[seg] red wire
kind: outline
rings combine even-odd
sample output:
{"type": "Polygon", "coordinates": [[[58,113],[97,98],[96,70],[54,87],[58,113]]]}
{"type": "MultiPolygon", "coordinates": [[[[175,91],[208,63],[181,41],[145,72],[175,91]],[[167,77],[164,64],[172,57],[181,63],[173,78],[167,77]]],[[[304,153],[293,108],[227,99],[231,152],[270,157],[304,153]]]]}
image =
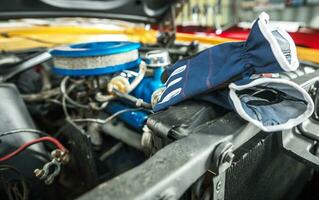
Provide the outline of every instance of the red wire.
{"type": "Polygon", "coordinates": [[[66,151],[66,148],[56,139],[52,137],[43,137],[38,139],[32,140],[26,143],[21,146],[16,150],[2,157],[0,157],[0,162],[3,161],[5,161],[17,155],[23,151],[27,148],[35,144],[43,142],[48,142],[53,143],[56,147],[62,151],[66,151]]]}

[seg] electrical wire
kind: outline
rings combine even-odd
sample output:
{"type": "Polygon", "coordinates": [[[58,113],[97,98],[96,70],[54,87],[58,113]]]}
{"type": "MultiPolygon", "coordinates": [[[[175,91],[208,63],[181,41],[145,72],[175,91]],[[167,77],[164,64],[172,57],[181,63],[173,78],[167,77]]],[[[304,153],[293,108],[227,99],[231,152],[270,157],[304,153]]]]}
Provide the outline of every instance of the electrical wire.
{"type": "Polygon", "coordinates": [[[21,133],[25,132],[28,133],[32,133],[37,134],[41,136],[48,136],[48,134],[47,134],[42,131],[34,129],[16,129],[8,131],[1,133],[0,132],[0,137],[2,137],[13,134],[21,133]]]}
{"type": "Polygon", "coordinates": [[[32,102],[37,101],[41,101],[51,98],[60,94],[60,88],[54,88],[54,89],[42,91],[38,93],[32,94],[28,94],[22,95],[22,97],[25,101],[32,102]]]}
{"type": "Polygon", "coordinates": [[[55,138],[46,136],[46,137],[39,138],[34,140],[32,140],[24,144],[14,151],[2,157],[0,157],[0,162],[2,162],[10,159],[19,154],[29,147],[35,144],[45,142],[49,142],[53,144],[59,149],[62,151],[66,151],[66,148],[56,139],[55,138]]]}
{"type": "Polygon", "coordinates": [[[72,119],[67,109],[66,100],[65,96],[63,96],[62,99],[62,107],[64,114],[66,118],[66,119],[70,119],[72,122],[72,119]]]}
{"type": "Polygon", "coordinates": [[[103,110],[108,106],[109,102],[107,101],[105,102],[104,102],[100,105],[99,105],[96,103],[95,102],[90,104],[91,108],[94,110],[100,111],[103,110]]]}
{"type": "MultiPolygon", "coordinates": [[[[45,101],[49,103],[56,104],[62,106],[62,102],[56,99],[46,99],[45,101]]],[[[71,105],[67,105],[67,107],[71,108],[75,108],[75,107],[71,105]]]]}
{"type": "Polygon", "coordinates": [[[86,118],[78,119],[72,119],[72,121],[77,122],[92,122],[101,124],[105,124],[109,122],[116,117],[121,114],[127,112],[136,111],[143,110],[140,108],[130,108],[132,109],[127,109],[119,111],[110,116],[105,119],[86,118]]]}
{"type": "Polygon", "coordinates": [[[102,154],[99,159],[100,161],[104,161],[105,160],[111,156],[119,150],[124,146],[123,143],[119,142],[121,143],[118,143],[102,154]]]}
{"type": "Polygon", "coordinates": [[[100,92],[98,92],[97,94],[96,92],[95,99],[96,101],[101,102],[108,102],[115,99],[117,97],[113,95],[104,95],[100,92]]]}
{"type": "MultiPolygon", "coordinates": [[[[76,87],[79,83],[74,83],[67,89],[66,85],[67,85],[68,80],[73,80],[68,76],[67,76],[61,81],[60,88],[62,95],[62,102],[61,102],[64,114],[65,114],[66,118],[74,122],[91,122],[103,124],[107,123],[117,116],[125,112],[127,112],[141,110],[141,108],[135,108],[122,110],[115,113],[109,117],[105,119],[87,118],[72,119],[67,109],[67,102],[77,107],[86,109],[90,108],[90,106],[82,104],[73,100],[74,99],[70,98],[68,94],[76,87]]],[[[140,65],[140,69],[137,77],[135,78],[130,86],[129,90],[133,90],[140,83],[143,78],[145,74],[146,69],[146,65],[143,61],[140,65]]],[[[145,102],[140,99],[134,98],[130,95],[124,97],[127,97],[125,98],[131,100],[138,107],[152,108],[151,107],[151,105],[145,102]]],[[[115,96],[107,96],[107,97],[106,101],[102,101],[104,102],[101,107],[100,107],[96,109],[100,110],[104,108],[108,105],[108,101],[113,100],[115,96]]],[[[97,94],[96,98],[101,96],[99,96],[97,94]]],[[[84,82],[79,82],[81,83],[80,84],[84,82]]]]}
{"type": "Polygon", "coordinates": [[[79,107],[80,108],[88,109],[89,107],[90,106],[79,103],[75,101],[71,98],[70,98],[68,94],[78,85],[84,82],[82,81],[78,83],[76,83],[70,87],[72,89],[68,89],[68,90],[67,92],[66,85],[66,84],[70,77],[68,76],[67,76],[61,81],[60,88],[61,92],[63,96],[67,101],[75,106],[79,107]]]}
{"type": "Polygon", "coordinates": [[[127,100],[133,103],[134,106],[139,107],[143,107],[147,109],[152,109],[152,105],[151,104],[144,101],[143,100],[143,99],[136,98],[136,97],[126,93],[123,93],[115,89],[113,89],[113,92],[119,97],[127,100]]]}

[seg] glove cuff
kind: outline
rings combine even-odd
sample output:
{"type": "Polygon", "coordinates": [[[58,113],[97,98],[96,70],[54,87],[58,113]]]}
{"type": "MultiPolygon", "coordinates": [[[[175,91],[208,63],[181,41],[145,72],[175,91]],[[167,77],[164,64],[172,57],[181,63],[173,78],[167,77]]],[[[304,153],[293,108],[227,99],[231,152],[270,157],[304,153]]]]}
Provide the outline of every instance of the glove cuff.
{"type": "Polygon", "coordinates": [[[272,51],[280,66],[284,71],[292,71],[296,70],[299,66],[299,62],[297,57],[297,53],[295,44],[293,40],[289,34],[286,31],[279,28],[274,28],[269,25],[269,15],[264,12],[259,15],[258,21],[258,25],[263,35],[269,43],[272,51]],[[280,36],[283,39],[289,43],[290,51],[290,63],[288,60],[280,46],[278,39],[280,40],[281,38],[276,38],[273,33],[273,32],[277,32],[280,36]]]}
{"type": "Polygon", "coordinates": [[[239,115],[246,120],[252,123],[264,131],[269,132],[279,131],[291,128],[301,123],[309,117],[310,117],[314,110],[314,104],[309,94],[301,87],[292,81],[276,78],[259,78],[245,85],[237,85],[233,83],[229,85],[230,92],[229,93],[230,100],[234,108],[239,115]],[[274,98],[268,95],[270,91],[277,91],[278,95],[274,98]],[[271,102],[272,100],[277,98],[280,99],[276,102],[271,102]],[[261,94],[261,92],[269,92],[261,94]]]}

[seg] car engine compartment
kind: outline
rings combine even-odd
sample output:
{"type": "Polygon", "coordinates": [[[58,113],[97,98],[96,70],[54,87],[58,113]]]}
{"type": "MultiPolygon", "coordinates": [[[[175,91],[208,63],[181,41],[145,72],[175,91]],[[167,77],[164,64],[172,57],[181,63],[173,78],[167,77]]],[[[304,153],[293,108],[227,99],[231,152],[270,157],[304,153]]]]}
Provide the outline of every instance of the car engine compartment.
{"type": "MultiPolygon", "coordinates": [[[[136,63],[128,69],[118,69],[106,74],[83,75],[70,74],[71,76],[61,75],[54,72],[54,63],[59,63],[44,49],[36,49],[18,52],[1,52],[1,98],[1,123],[2,143],[1,154],[8,154],[27,142],[49,136],[55,138],[65,146],[68,155],[57,165],[53,164],[43,168],[41,172],[34,171],[52,162],[50,159],[54,153],[52,145],[45,143],[36,144],[5,162],[2,170],[9,173],[2,174],[2,195],[10,199],[69,199],[73,199],[100,183],[109,179],[143,162],[151,154],[144,154],[149,150],[141,143],[143,132],[147,132],[146,119],[151,113],[151,94],[162,85],[161,74],[165,66],[169,65],[170,60],[187,56],[198,48],[197,43],[186,46],[182,45],[171,50],[176,52],[168,55],[168,52],[155,46],[143,46],[138,50],[140,45],[136,43],[126,43],[134,46],[136,63]],[[131,79],[136,79],[131,88],[132,96],[118,92],[116,96],[109,93],[110,82],[119,89],[124,89],[123,84],[127,87],[131,79]],[[148,64],[140,60],[149,60],[148,64]]],[[[125,56],[120,55],[120,59],[111,57],[105,60],[110,63],[115,59],[122,63],[125,56]]],[[[78,60],[66,61],[71,65],[78,60]]],[[[119,42],[115,45],[120,45],[124,42],[119,42]]]]}
{"type": "MultiPolygon", "coordinates": [[[[1,158],[5,161],[0,166],[0,195],[6,199],[74,199],[84,194],[101,183],[106,182],[143,163],[163,148],[175,141],[185,137],[213,122],[233,113],[220,107],[197,99],[184,102],[167,110],[153,114],[152,108],[152,93],[163,85],[162,74],[165,68],[176,61],[195,54],[203,47],[194,42],[187,44],[176,44],[172,47],[164,49],[160,46],[120,42],[102,43],[103,47],[110,45],[113,52],[105,51],[102,55],[98,43],[59,48],[48,53],[46,49],[37,49],[15,52],[1,52],[0,57],[0,99],[0,123],[1,155],[8,154],[26,144],[32,146],[14,155],[11,159],[1,158]],[[93,49],[93,54],[85,54],[93,49]],[[101,65],[108,66],[101,70],[101,65]],[[41,140],[48,137],[55,139],[41,140]],[[117,47],[120,52],[114,52],[117,47]]],[[[257,158],[253,155],[251,148],[261,149],[277,154],[268,146],[274,143],[275,137],[262,133],[255,140],[238,149],[236,154],[237,162],[241,161],[240,157],[246,158],[241,168],[252,164],[247,160],[257,158]],[[248,158],[243,155],[250,151],[248,158]],[[260,137],[266,143],[260,142],[260,137]]],[[[199,180],[182,197],[186,199],[206,199],[215,194],[210,194],[211,182],[207,181],[212,175],[207,174],[199,180]]],[[[311,63],[302,62],[298,71],[281,73],[282,78],[293,79],[316,72],[319,66],[311,63]]],[[[299,163],[295,170],[291,170],[297,180],[301,180],[304,185],[311,175],[311,170],[299,163]]],[[[280,158],[276,167],[293,165],[296,161],[289,158],[287,162],[280,158]]],[[[258,164],[259,160],[255,159],[255,167],[272,164],[269,156],[263,159],[264,164],[258,164]]],[[[242,181],[245,177],[242,171],[236,172],[235,166],[228,177],[243,176],[242,181]]],[[[225,195],[226,199],[232,199],[239,191],[235,191],[225,195]]],[[[287,178],[287,187],[283,187],[280,193],[287,193],[289,183],[291,179],[287,178]]],[[[236,182],[227,181],[228,187],[235,188],[236,182]]],[[[265,171],[267,178],[274,171],[265,171]]],[[[254,180],[250,179],[246,184],[253,184],[254,180]]],[[[252,171],[248,176],[253,176],[256,171],[252,171]]],[[[238,120],[242,124],[246,123],[238,120]]]]}

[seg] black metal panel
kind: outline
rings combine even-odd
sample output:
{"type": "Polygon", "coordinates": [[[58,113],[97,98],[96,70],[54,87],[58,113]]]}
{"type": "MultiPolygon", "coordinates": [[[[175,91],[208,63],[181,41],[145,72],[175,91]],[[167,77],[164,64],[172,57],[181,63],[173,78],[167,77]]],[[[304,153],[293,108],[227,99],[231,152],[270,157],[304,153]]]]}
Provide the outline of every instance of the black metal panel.
{"type": "MultiPolygon", "coordinates": [[[[0,95],[1,99],[0,104],[0,133],[17,129],[34,129],[35,126],[18,91],[14,85],[10,84],[0,84],[0,95]]],[[[47,153],[44,149],[42,144],[31,145],[26,151],[4,163],[16,166],[17,168],[22,170],[27,177],[33,177],[33,170],[42,165],[45,157],[47,157],[47,153]],[[29,162],[25,164],[25,160],[28,160],[29,162]]],[[[1,138],[1,142],[0,155],[4,155],[10,153],[15,150],[23,144],[31,140],[35,139],[39,137],[37,134],[31,133],[20,133],[6,136],[1,138]]]]}
{"type": "Polygon", "coordinates": [[[69,199],[73,199],[78,196],[92,188],[98,184],[98,179],[97,168],[94,161],[94,156],[92,150],[92,145],[90,141],[89,135],[83,130],[79,127],[75,125],[72,121],[66,120],[66,124],[60,129],[61,136],[58,138],[67,141],[66,147],[69,151],[70,157],[70,162],[63,169],[63,176],[60,180],[60,182],[67,182],[66,189],[71,191],[67,195],[61,196],[58,198],[69,199]],[[70,188],[75,188],[76,186],[77,190],[73,190],[70,188]]]}
{"type": "MultiPolygon", "coordinates": [[[[12,84],[0,84],[0,133],[17,129],[34,129],[35,126],[18,91],[16,87],[12,84]]],[[[32,191],[42,190],[43,184],[40,180],[35,177],[33,171],[37,168],[42,167],[47,160],[48,156],[48,152],[44,148],[43,144],[35,144],[30,147],[18,155],[6,161],[0,163],[5,164],[13,166],[19,170],[25,177],[30,185],[32,191]]],[[[0,155],[2,156],[12,152],[25,143],[31,140],[33,140],[39,137],[37,134],[24,132],[22,133],[5,136],[1,138],[1,142],[0,155]]],[[[33,198],[42,192],[34,192],[31,194],[33,198]]]]}
{"type": "Polygon", "coordinates": [[[259,132],[259,129],[247,123],[236,115],[230,113],[215,121],[210,122],[197,128],[193,134],[174,142],[160,150],[149,159],[139,166],[115,178],[108,182],[103,183],[79,199],[87,199],[136,199],[140,200],[145,199],[177,199],[182,196],[187,189],[201,176],[211,167],[212,155],[216,147],[221,143],[227,141],[232,142],[235,150],[259,132]]]}
{"type": "Polygon", "coordinates": [[[225,200],[270,200],[295,199],[311,176],[311,170],[304,165],[285,154],[279,149],[277,133],[264,133],[259,135],[236,151],[236,157],[231,167],[227,171],[226,175],[225,200]]]}
{"type": "Polygon", "coordinates": [[[310,176],[312,171],[280,151],[277,139],[277,133],[267,133],[259,132],[259,129],[249,124],[248,125],[234,113],[228,113],[222,117],[204,124],[196,128],[189,136],[176,141],[168,145],[159,151],[143,164],[119,176],[108,182],[103,183],[98,187],[83,196],[81,199],[162,199],[170,198],[175,199],[180,198],[195,181],[212,167],[215,162],[212,157],[219,144],[228,141],[234,145],[235,157],[234,164],[226,171],[225,200],[247,200],[292,199],[297,196],[310,176]]]}
{"type": "Polygon", "coordinates": [[[226,113],[224,109],[217,106],[213,106],[209,103],[198,101],[187,101],[182,103],[175,106],[172,106],[168,109],[154,114],[150,116],[147,121],[148,126],[154,133],[160,137],[168,138],[173,139],[179,139],[188,135],[197,127],[209,121],[214,120],[226,113]]]}

